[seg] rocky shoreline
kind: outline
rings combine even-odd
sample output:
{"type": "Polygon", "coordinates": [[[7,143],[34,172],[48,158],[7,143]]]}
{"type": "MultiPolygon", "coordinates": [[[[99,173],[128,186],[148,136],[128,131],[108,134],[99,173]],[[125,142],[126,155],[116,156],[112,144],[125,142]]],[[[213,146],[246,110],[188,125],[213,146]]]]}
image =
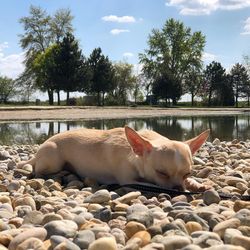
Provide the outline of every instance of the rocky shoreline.
{"type": "Polygon", "coordinates": [[[205,249],[223,250],[228,249],[233,250],[250,249],[250,201],[243,201],[239,200],[239,195],[250,195],[250,140],[225,142],[216,139],[212,142],[207,142],[194,158],[193,176],[198,182],[212,185],[213,189],[198,195],[187,196],[181,195],[172,198],[165,194],[150,197],[140,191],[122,190],[109,191],[88,178],[81,180],[71,173],[65,171],[45,179],[31,178],[32,167],[27,164],[21,169],[16,169],[16,163],[21,160],[28,160],[37,150],[39,145],[22,145],[0,146],[0,250],[23,250],[28,249],[43,250],[48,249],[63,250],[67,249],[74,250],[84,249],[97,250],[113,250],[118,249],[135,250],[139,249],[150,250],[172,249],[193,250],[205,249]],[[222,199],[217,192],[221,192],[233,195],[232,199],[222,199]]]}

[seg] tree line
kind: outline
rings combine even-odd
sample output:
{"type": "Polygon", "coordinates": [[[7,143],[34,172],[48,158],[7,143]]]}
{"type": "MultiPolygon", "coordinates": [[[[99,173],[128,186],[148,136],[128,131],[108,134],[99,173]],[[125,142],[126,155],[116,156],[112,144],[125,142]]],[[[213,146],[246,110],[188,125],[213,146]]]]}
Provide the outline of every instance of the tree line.
{"type": "Polygon", "coordinates": [[[144,103],[157,104],[162,102],[168,105],[177,103],[184,94],[190,94],[192,106],[197,98],[209,106],[215,105],[228,106],[238,105],[240,99],[246,99],[249,107],[250,91],[250,61],[248,57],[244,56],[244,65],[236,63],[228,73],[219,62],[214,61],[205,67],[202,58],[206,41],[205,37],[200,31],[194,32],[182,22],[171,18],[166,21],[162,29],[153,29],[148,38],[148,47],[139,56],[139,61],[142,66],[140,74],[135,72],[132,65],[126,62],[111,62],[108,56],[104,55],[101,48],[95,48],[88,57],[84,55],[75,36],[72,23],[73,17],[69,9],[60,9],[50,16],[46,11],[39,7],[31,6],[29,16],[20,18],[20,23],[23,27],[24,33],[20,35],[20,45],[25,51],[25,71],[15,80],[0,75],[0,102],[5,103],[14,96],[20,95],[23,100],[29,101],[32,93],[38,89],[47,93],[50,106],[54,104],[54,94],[57,94],[57,105],[61,104],[60,92],[64,91],[67,95],[66,104],[71,105],[70,93],[77,91],[93,97],[96,105],[126,105],[130,99],[135,102],[144,100],[144,103]]]}

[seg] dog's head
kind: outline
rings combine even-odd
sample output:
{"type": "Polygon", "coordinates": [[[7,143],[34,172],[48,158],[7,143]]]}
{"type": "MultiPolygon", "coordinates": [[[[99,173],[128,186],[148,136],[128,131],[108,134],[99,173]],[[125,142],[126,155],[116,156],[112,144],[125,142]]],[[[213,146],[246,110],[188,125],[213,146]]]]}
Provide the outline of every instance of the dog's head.
{"type": "Polygon", "coordinates": [[[163,137],[158,137],[155,139],[149,141],[141,136],[135,131],[129,127],[125,127],[125,133],[128,141],[131,146],[133,151],[137,156],[141,158],[142,165],[140,167],[141,169],[139,170],[141,177],[145,180],[170,189],[185,190],[185,181],[190,174],[193,162],[192,160],[192,156],[202,145],[207,139],[209,135],[209,130],[205,131],[196,137],[184,142],[169,140],[163,137]]]}

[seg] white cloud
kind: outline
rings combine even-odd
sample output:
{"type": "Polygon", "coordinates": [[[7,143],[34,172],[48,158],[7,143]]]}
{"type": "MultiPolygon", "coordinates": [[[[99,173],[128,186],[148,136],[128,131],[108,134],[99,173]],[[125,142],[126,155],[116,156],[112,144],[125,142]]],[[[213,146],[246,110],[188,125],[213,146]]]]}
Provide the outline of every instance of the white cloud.
{"type": "Polygon", "coordinates": [[[244,28],[243,26],[244,32],[241,33],[241,35],[249,35],[250,33],[250,17],[248,17],[244,22],[244,28]]]}
{"type": "Polygon", "coordinates": [[[168,6],[172,6],[176,7],[180,10],[180,14],[183,15],[208,15],[215,11],[220,10],[235,10],[250,7],[250,0],[166,0],[166,5],[168,6]]]}
{"type": "Polygon", "coordinates": [[[125,57],[129,58],[134,56],[134,54],[130,52],[124,52],[123,55],[123,57],[125,57]]]}
{"type": "Polygon", "coordinates": [[[6,76],[14,79],[18,77],[18,75],[22,73],[24,69],[23,61],[24,61],[25,54],[24,52],[17,54],[13,54],[5,56],[5,55],[3,52],[4,49],[9,47],[7,42],[3,42],[5,43],[0,44],[0,75],[2,76],[6,76]]]}
{"type": "Polygon", "coordinates": [[[215,55],[210,53],[204,52],[202,56],[202,60],[206,62],[210,62],[214,61],[218,59],[218,56],[215,55]]]}
{"type": "Polygon", "coordinates": [[[113,29],[109,32],[113,35],[119,35],[121,33],[125,33],[130,32],[130,30],[124,29],[113,29]]]}
{"type": "Polygon", "coordinates": [[[0,52],[4,50],[3,49],[10,47],[8,46],[8,42],[3,42],[5,43],[1,43],[0,46],[0,52]]]}
{"type": "Polygon", "coordinates": [[[121,17],[114,15],[108,15],[110,16],[106,16],[102,17],[102,20],[108,22],[126,23],[132,23],[136,22],[136,19],[132,16],[119,16],[121,17]]]}

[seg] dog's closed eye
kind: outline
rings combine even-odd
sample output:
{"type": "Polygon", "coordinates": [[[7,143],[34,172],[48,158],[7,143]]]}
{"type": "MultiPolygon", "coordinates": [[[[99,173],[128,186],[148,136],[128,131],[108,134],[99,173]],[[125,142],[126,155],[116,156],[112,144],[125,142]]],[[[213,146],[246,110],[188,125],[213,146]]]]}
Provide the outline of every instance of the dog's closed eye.
{"type": "Polygon", "coordinates": [[[163,172],[160,170],[156,170],[156,172],[160,177],[169,179],[170,178],[168,174],[164,172],[163,172]]]}

